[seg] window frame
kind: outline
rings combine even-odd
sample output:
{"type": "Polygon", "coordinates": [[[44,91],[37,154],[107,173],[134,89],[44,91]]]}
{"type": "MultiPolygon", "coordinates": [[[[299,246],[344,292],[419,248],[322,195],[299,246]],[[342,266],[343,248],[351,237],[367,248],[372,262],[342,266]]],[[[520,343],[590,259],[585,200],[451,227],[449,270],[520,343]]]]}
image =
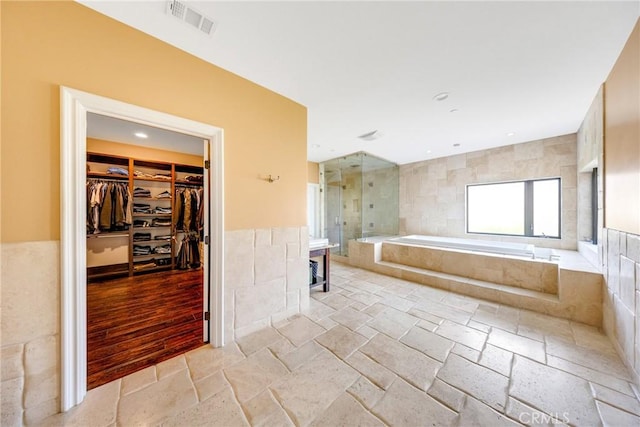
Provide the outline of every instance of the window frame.
{"type": "Polygon", "coordinates": [[[549,178],[542,178],[518,180],[467,184],[465,187],[465,234],[484,235],[509,236],[531,238],[541,238],[558,240],[562,239],[562,182],[561,177],[551,177],[549,178]],[[524,183],[524,234],[515,234],[469,231],[469,188],[482,186],[493,185],[508,184],[511,183],[524,183]],[[534,208],[533,204],[534,194],[533,188],[535,182],[541,182],[544,181],[557,181],[558,185],[558,225],[557,236],[535,235],[533,233],[534,220],[533,216],[534,208]]]}

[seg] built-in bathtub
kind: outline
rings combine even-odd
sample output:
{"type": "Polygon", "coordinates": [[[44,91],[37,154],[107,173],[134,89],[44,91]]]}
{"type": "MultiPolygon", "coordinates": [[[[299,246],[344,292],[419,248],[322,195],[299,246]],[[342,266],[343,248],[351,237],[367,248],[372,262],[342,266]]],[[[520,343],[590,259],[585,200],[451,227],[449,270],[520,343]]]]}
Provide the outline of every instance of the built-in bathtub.
{"type": "Polygon", "coordinates": [[[529,258],[543,258],[551,260],[558,258],[553,249],[541,248],[537,248],[532,244],[527,244],[470,239],[447,237],[416,235],[407,235],[409,236],[398,237],[387,240],[391,242],[459,250],[524,257],[529,258]]]}
{"type": "Polygon", "coordinates": [[[566,251],[562,251],[563,261],[546,255],[541,258],[540,250],[553,254],[551,249],[516,244],[453,238],[448,238],[412,235],[402,237],[358,239],[349,241],[349,258],[342,262],[390,276],[511,306],[535,311],[601,327],[602,315],[602,276],[599,272],[572,267],[566,263],[572,258],[566,251]]]}

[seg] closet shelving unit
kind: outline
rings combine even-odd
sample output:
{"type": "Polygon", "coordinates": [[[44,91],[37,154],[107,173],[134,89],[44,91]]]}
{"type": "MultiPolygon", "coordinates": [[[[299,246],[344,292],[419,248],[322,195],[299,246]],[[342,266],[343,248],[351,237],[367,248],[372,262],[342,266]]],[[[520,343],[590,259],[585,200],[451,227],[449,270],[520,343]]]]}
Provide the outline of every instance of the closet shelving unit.
{"type": "Polygon", "coordinates": [[[204,176],[202,167],[167,162],[151,161],[120,156],[95,153],[87,153],[87,180],[96,179],[127,183],[132,199],[133,205],[147,205],[148,211],[133,211],[132,223],[127,230],[108,231],[102,230],[96,234],[87,234],[89,248],[91,239],[120,238],[127,247],[128,261],[89,267],[87,273],[89,281],[125,276],[131,276],[156,271],[176,269],[176,258],[179,242],[176,237],[179,232],[175,226],[177,219],[174,215],[174,197],[176,193],[176,186],[187,186],[202,187],[202,182],[187,181],[185,176],[204,176]],[[119,167],[128,171],[128,176],[105,173],[109,167],[119,167]],[[134,193],[136,188],[148,190],[148,195],[141,196],[134,193]],[[147,254],[140,254],[140,248],[147,250],[152,250],[147,254]],[[170,197],[157,197],[166,191],[170,197]],[[140,233],[144,235],[144,240],[140,239],[140,233]],[[155,249],[165,247],[161,250],[155,249]],[[155,211],[160,208],[160,212],[155,211]]]}
{"type": "Polygon", "coordinates": [[[133,218],[134,223],[131,235],[131,253],[133,274],[162,270],[172,269],[175,265],[175,241],[174,236],[171,232],[173,222],[171,213],[164,213],[156,212],[157,208],[164,207],[172,211],[172,203],[174,191],[174,163],[155,162],[133,159],[133,171],[131,192],[133,196],[134,207],[133,218]],[[149,206],[150,213],[142,213],[136,212],[135,207],[141,204],[149,206]],[[138,187],[149,191],[151,196],[136,196],[135,191],[138,187]],[[148,254],[136,254],[136,248],[145,247],[153,251],[148,254]],[[145,233],[150,236],[147,240],[134,240],[135,234],[145,233]],[[169,245],[170,249],[168,253],[155,253],[156,248],[169,245]],[[159,199],[158,195],[167,191],[171,197],[167,199],[159,199]],[[140,227],[135,224],[140,221],[144,221],[148,225],[140,227]],[[171,236],[160,240],[155,238],[158,236],[171,236]],[[156,225],[160,221],[164,225],[156,225]]]}

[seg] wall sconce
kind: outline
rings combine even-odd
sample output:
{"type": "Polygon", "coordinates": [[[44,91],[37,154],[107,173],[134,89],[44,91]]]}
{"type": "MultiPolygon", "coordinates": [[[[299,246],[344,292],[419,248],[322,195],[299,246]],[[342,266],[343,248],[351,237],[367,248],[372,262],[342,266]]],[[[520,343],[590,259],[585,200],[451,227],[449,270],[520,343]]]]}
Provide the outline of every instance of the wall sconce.
{"type": "Polygon", "coordinates": [[[272,183],[279,180],[280,178],[280,176],[276,176],[275,179],[270,173],[269,176],[266,180],[270,183],[272,183]]]}

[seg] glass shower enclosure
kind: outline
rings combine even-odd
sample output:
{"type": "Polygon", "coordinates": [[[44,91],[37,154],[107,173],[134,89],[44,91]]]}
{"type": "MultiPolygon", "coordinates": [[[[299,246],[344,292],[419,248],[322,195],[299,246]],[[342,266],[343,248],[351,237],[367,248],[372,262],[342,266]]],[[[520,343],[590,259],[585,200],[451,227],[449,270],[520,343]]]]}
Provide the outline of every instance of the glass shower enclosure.
{"type": "Polygon", "coordinates": [[[359,152],[350,155],[330,160],[320,164],[321,182],[324,215],[323,234],[332,243],[339,243],[339,246],[331,251],[337,255],[348,256],[348,241],[354,239],[365,239],[375,237],[394,236],[398,234],[399,190],[399,168],[396,164],[363,152],[359,152]]]}

